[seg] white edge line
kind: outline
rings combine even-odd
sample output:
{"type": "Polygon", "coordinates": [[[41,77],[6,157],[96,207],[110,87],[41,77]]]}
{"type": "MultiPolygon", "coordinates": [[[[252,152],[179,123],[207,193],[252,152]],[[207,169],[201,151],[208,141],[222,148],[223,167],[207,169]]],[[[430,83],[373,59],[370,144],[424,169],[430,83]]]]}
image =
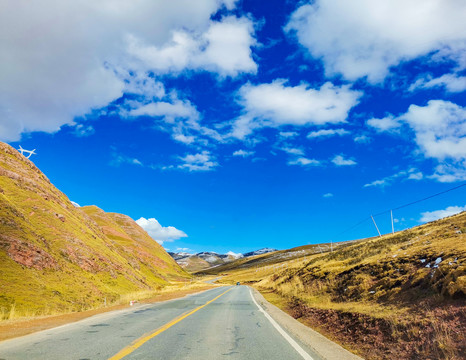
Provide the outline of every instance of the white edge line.
{"type": "Polygon", "coordinates": [[[250,288],[250,294],[252,299],[255,304],[259,309],[276,329],[302,357],[303,359],[308,360],[314,360],[296,341],[291,338],[275,320],[258,304],[254,297],[252,293],[252,290],[250,288]]]}

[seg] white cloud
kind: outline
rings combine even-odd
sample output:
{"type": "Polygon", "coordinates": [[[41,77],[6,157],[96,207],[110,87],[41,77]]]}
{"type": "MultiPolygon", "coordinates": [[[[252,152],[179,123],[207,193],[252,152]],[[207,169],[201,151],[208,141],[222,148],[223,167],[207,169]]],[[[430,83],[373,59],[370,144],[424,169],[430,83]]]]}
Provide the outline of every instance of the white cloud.
{"type": "Polygon", "coordinates": [[[139,159],[130,157],[122,154],[118,154],[117,152],[113,152],[112,154],[112,158],[110,162],[110,165],[117,167],[121,165],[122,164],[129,164],[134,165],[143,166],[143,164],[139,159]]]}
{"type": "Polygon", "coordinates": [[[197,119],[199,116],[199,114],[195,107],[188,101],[175,100],[173,103],[170,103],[162,101],[153,103],[150,103],[129,111],[129,116],[143,116],[143,115],[156,117],[161,116],[165,117],[166,121],[173,123],[175,118],[188,118],[197,119]]]}
{"type": "Polygon", "coordinates": [[[161,46],[146,43],[133,35],[126,35],[127,49],[129,54],[141,61],[146,69],[159,74],[178,72],[189,69],[215,72],[223,76],[236,76],[240,73],[253,73],[257,72],[257,66],[251,55],[251,46],[255,45],[253,22],[246,18],[238,18],[230,16],[217,21],[210,21],[206,30],[201,33],[195,33],[181,29],[173,31],[171,40],[161,46]]]}
{"type": "Polygon", "coordinates": [[[69,201],[73,204],[73,206],[77,207],[81,207],[79,204],[73,201],[69,201]]]}
{"type": "Polygon", "coordinates": [[[395,126],[408,125],[414,133],[414,140],[418,148],[418,152],[422,154],[427,158],[432,158],[442,163],[437,166],[433,175],[428,176],[442,182],[451,182],[466,179],[466,108],[451,102],[442,100],[429,100],[426,106],[410,105],[407,112],[396,117],[392,115],[387,116],[387,125],[383,125],[382,119],[372,119],[368,121],[368,125],[375,127],[378,131],[391,131],[395,126]],[[390,122],[397,125],[391,126],[390,122]]]}
{"type": "Polygon", "coordinates": [[[119,111],[120,116],[124,117],[133,118],[141,116],[146,116],[153,117],[157,129],[171,133],[173,139],[188,145],[195,144],[201,144],[205,145],[208,141],[205,137],[215,140],[217,142],[224,142],[224,137],[217,130],[206,127],[201,124],[202,117],[194,105],[188,100],[183,100],[179,99],[179,95],[174,89],[168,94],[161,90],[160,95],[163,98],[157,98],[143,97],[139,100],[129,100],[120,106],[119,111]]]}
{"type": "Polygon", "coordinates": [[[331,161],[337,166],[349,166],[356,165],[357,163],[357,162],[351,159],[346,159],[341,155],[336,155],[331,161]]]}
{"type": "Polygon", "coordinates": [[[95,133],[95,129],[90,125],[78,124],[75,126],[74,133],[77,137],[84,137],[89,136],[95,133]]]}
{"type": "Polygon", "coordinates": [[[436,166],[435,169],[434,174],[428,177],[434,179],[440,182],[445,182],[445,183],[461,181],[466,179],[466,160],[461,162],[453,163],[448,163],[444,162],[441,164],[436,166]]]}
{"type": "Polygon", "coordinates": [[[411,105],[406,113],[400,116],[399,119],[405,121],[415,131],[415,141],[425,156],[441,160],[448,158],[459,160],[466,159],[466,108],[462,107],[451,102],[440,100],[430,100],[426,106],[411,105]]]}
{"type": "Polygon", "coordinates": [[[196,141],[196,137],[190,135],[186,135],[181,133],[174,133],[172,137],[173,137],[174,140],[181,142],[188,145],[193,143],[196,141]]]}
{"type": "Polygon", "coordinates": [[[299,134],[298,133],[293,131],[289,131],[287,132],[279,132],[279,136],[283,138],[290,138],[295,137],[299,134]]]}
{"type": "Polygon", "coordinates": [[[248,157],[254,155],[255,152],[253,151],[248,151],[240,149],[241,150],[234,151],[232,155],[235,156],[248,157]]]}
{"type": "Polygon", "coordinates": [[[319,0],[299,7],[293,14],[285,31],[295,31],[299,43],[306,48],[312,56],[323,60],[327,75],[343,74],[346,79],[353,80],[367,76],[369,82],[374,83],[382,81],[389,73],[390,67],[395,66],[404,61],[417,58],[437,51],[443,53],[434,59],[438,61],[445,59],[456,61],[459,66],[466,66],[466,27],[463,22],[466,17],[466,2],[459,0],[377,0],[366,0],[342,1],[337,0],[319,0]]]}
{"type": "Polygon", "coordinates": [[[303,150],[299,148],[286,147],[282,147],[279,149],[291,155],[297,155],[299,156],[304,155],[304,150],[303,150]]]}
{"type": "Polygon", "coordinates": [[[459,76],[456,74],[445,74],[437,78],[421,78],[417,80],[409,87],[409,91],[413,91],[419,89],[423,89],[437,87],[443,87],[449,92],[454,93],[458,92],[462,92],[466,90],[466,76],[459,76]]]}
{"type": "Polygon", "coordinates": [[[321,165],[321,162],[315,159],[310,159],[303,157],[298,157],[298,158],[291,160],[286,163],[289,165],[297,165],[305,167],[306,166],[317,166],[321,165]]]}
{"type": "Polygon", "coordinates": [[[201,153],[193,154],[189,154],[183,157],[178,158],[184,163],[177,166],[178,169],[186,169],[190,171],[209,171],[213,169],[218,166],[218,163],[212,159],[210,152],[206,151],[202,151],[201,153]]]}
{"type": "Polygon", "coordinates": [[[132,93],[148,92],[160,97],[161,88],[146,74],[164,66],[155,59],[147,64],[137,51],[130,50],[167,49],[174,46],[180,55],[188,55],[189,60],[184,66],[178,66],[179,70],[187,69],[213,71],[223,76],[234,76],[242,72],[256,72],[256,65],[252,59],[250,47],[254,44],[254,31],[251,20],[244,18],[227,17],[214,22],[210,17],[225,5],[229,10],[234,7],[235,1],[207,0],[199,2],[188,0],[159,1],[143,0],[96,1],[86,0],[74,2],[47,0],[31,0],[23,7],[13,0],[2,1],[0,16],[0,33],[7,34],[0,43],[0,136],[3,141],[19,140],[22,133],[37,131],[56,132],[65,124],[74,125],[74,117],[86,115],[93,109],[103,107],[122,96],[125,91],[132,93]],[[176,44],[174,38],[176,34],[184,34],[188,39],[186,43],[176,44]],[[136,73],[136,79],[130,79],[129,73],[136,73]],[[196,56],[191,57],[193,48],[196,56]]]}
{"type": "Polygon", "coordinates": [[[420,222],[429,222],[433,221],[459,213],[463,211],[466,211],[466,206],[460,207],[462,206],[450,206],[446,208],[446,209],[433,211],[431,212],[425,212],[421,213],[421,217],[420,222]]]}
{"type": "Polygon", "coordinates": [[[179,230],[172,226],[164,227],[154,218],[147,219],[143,217],[135,221],[140,226],[156,241],[160,244],[162,244],[165,242],[170,242],[188,236],[185,232],[179,230]]]}
{"type": "Polygon", "coordinates": [[[365,144],[369,143],[371,140],[371,138],[366,135],[359,135],[353,138],[354,142],[358,143],[365,144]]]}
{"type": "Polygon", "coordinates": [[[376,131],[380,132],[389,131],[393,131],[398,130],[401,126],[401,124],[399,120],[395,118],[391,115],[388,116],[383,118],[373,118],[369,119],[366,123],[371,127],[372,127],[377,130],[376,131]]]}
{"type": "Polygon", "coordinates": [[[349,85],[336,86],[328,82],[324,84],[318,89],[311,88],[306,84],[295,86],[287,86],[285,80],[276,80],[272,83],[255,85],[247,84],[240,89],[240,103],[244,109],[243,115],[236,120],[233,126],[232,136],[242,139],[251,133],[256,129],[266,127],[278,127],[286,125],[302,126],[315,125],[322,125],[332,123],[342,123],[346,121],[350,109],[356,105],[362,92],[351,90],[349,85]]]}
{"type": "Polygon", "coordinates": [[[392,184],[394,180],[399,178],[411,180],[422,180],[424,177],[423,173],[419,171],[415,168],[411,168],[407,170],[402,170],[392,175],[386,177],[382,179],[376,180],[370,183],[365,184],[364,187],[384,187],[392,184]]]}
{"type": "Polygon", "coordinates": [[[370,183],[365,184],[364,187],[374,187],[378,186],[383,187],[389,184],[387,179],[379,179],[381,180],[376,180],[370,183]]]}
{"type": "Polygon", "coordinates": [[[414,172],[410,174],[409,173],[408,179],[413,180],[421,180],[425,177],[424,176],[422,172],[414,172]]]}
{"type": "Polygon", "coordinates": [[[327,194],[323,194],[324,199],[325,198],[329,198],[334,196],[334,194],[332,193],[325,193],[327,194]]]}
{"type": "Polygon", "coordinates": [[[350,134],[350,132],[344,129],[320,129],[322,130],[314,131],[310,132],[307,136],[307,138],[315,138],[324,137],[341,136],[350,134]]]}

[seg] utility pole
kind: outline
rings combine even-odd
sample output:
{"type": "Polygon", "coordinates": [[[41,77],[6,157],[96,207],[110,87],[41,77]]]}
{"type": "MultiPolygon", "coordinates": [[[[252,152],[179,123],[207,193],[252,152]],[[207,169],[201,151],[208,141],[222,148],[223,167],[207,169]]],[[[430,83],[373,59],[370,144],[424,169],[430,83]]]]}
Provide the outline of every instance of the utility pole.
{"type": "Polygon", "coordinates": [[[393,218],[393,214],[392,210],[390,210],[391,214],[391,219],[392,231],[392,235],[394,232],[394,225],[393,218]]]}
{"type": "Polygon", "coordinates": [[[374,219],[372,215],[371,216],[371,217],[376,228],[379,235],[380,238],[381,236],[381,234],[374,219]]]}

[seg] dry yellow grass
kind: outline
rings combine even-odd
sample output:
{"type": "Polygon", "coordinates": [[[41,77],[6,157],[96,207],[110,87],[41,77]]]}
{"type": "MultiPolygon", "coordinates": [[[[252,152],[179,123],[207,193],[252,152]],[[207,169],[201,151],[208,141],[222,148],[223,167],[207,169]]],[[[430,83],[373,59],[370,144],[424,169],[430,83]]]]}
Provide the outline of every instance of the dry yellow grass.
{"type": "Polygon", "coordinates": [[[334,251],[298,253],[295,249],[252,259],[243,259],[223,267],[212,269],[209,273],[217,272],[224,275],[220,281],[231,284],[239,281],[253,286],[260,290],[268,300],[305,322],[310,321],[322,331],[352,349],[364,349],[359,353],[368,358],[384,358],[382,350],[387,344],[391,344],[407,356],[443,358],[453,358],[466,349],[459,334],[466,332],[466,212],[408,230],[375,238],[341,244],[334,251]],[[355,328],[352,337],[345,334],[346,328],[355,328]],[[332,323],[333,331],[326,326],[326,322],[332,323]],[[372,341],[372,349],[368,344],[372,341]]]}

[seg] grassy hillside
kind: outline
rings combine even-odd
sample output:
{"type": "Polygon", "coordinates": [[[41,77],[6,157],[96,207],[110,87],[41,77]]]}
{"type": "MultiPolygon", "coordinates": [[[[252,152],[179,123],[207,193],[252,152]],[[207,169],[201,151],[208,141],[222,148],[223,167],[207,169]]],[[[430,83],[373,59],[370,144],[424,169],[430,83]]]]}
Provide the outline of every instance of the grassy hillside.
{"type": "Polygon", "coordinates": [[[296,249],[270,254],[249,260],[241,259],[224,267],[211,269],[210,273],[224,273],[223,281],[232,283],[239,281],[250,284],[257,288],[272,302],[281,307],[298,319],[368,359],[389,359],[394,358],[413,359],[464,358],[466,351],[464,336],[466,329],[466,212],[454,216],[398,233],[343,244],[332,251],[313,253],[311,247],[299,257],[296,249]],[[288,255],[293,260],[285,260],[288,255]]]}
{"type": "Polygon", "coordinates": [[[190,276],[141,228],[131,219],[125,215],[106,213],[95,206],[76,208],[63,193],[56,189],[36,166],[8,145],[0,142],[0,314],[4,319],[18,316],[77,311],[115,302],[124,294],[157,289],[174,280],[186,279],[190,276]]]}

